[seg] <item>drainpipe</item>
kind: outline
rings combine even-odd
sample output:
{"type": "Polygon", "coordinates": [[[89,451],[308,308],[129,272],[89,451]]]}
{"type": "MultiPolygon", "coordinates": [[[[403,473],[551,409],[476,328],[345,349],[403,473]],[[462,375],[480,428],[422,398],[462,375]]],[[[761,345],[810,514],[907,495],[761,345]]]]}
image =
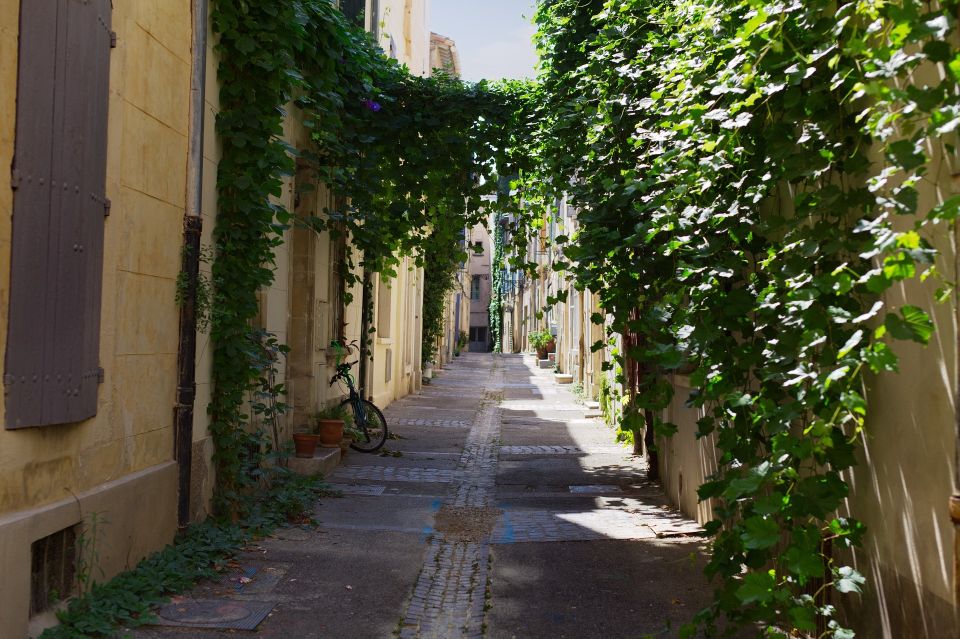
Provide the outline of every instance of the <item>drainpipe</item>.
{"type": "MultiPolygon", "coordinates": [[[[957,380],[958,387],[955,394],[956,416],[955,422],[956,434],[955,465],[955,473],[953,487],[953,493],[949,501],[948,508],[951,519],[954,525],[954,603],[960,606],[960,379],[957,380]]],[[[960,250],[955,253],[955,273],[960,273],[960,250]]],[[[957,342],[954,356],[960,360],[960,333],[956,336],[957,342]]],[[[955,227],[955,243],[960,240],[960,227],[955,227]]],[[[960,175],[955,172],[954,181],[960,175]]],[[[955,309],[955,313],[959,312],[955,309]]]]}
{"type": "Polygon", "coordinates": [[[193,25],[192,48],[190,131],[187,184],[182,257],[182,297],[180,309],[180,324],[178,354],[178,377],[174,415],[175,457],[178,463],[178,525],[182,530],[191,522],[191,506],[190,502],[194,408],[196,392],[195,376],[197,327],[196,314],[202,222],[201,213],[203,170],[203,147],[207,38],[208,0],[192,0],[193,25]]]}
{"type": "Polygon", "coordinates": [[[371,394],[370,398],[372,401],[372,387],[368,389],[369,364],[371,356],[369,345],[371,340],[371,327],[373,320],[372,314],[373,298],[373,285],[372,272],[364,266],[362,285],[361,310],[361,332],[358,374],[358,384],[361,397],[368,398],[368,390],[371,394]]]}

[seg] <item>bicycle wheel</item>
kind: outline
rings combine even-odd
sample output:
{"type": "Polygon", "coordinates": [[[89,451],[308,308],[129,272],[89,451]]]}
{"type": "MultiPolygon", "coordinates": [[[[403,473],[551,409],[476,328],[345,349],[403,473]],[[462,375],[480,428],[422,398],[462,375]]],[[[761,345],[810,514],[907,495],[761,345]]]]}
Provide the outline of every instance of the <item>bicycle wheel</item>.
{"type": "Polygon", "coordinates": [[[350,406],[354,415],[356,428],[365,433],[366,437],[351,443],[349,447],[361,452],[373,452],[381,448],[387,439],[388,433],[386,421],[381,411],[371,402],[367,400],[360,400],[355,405],[349,398],[341,402],[341,406],[350,406]],[[361,419],[359,407],[359,402],[363,403],[363,419],[361,419]]]}

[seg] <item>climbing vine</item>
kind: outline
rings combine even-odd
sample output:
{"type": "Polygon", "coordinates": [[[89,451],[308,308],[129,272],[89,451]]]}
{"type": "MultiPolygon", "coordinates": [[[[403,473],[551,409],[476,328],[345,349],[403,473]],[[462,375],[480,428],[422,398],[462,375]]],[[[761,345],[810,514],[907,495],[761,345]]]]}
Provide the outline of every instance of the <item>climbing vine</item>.
{"type": "Polygon", "coordinates": [[[950,297],[953,286],[939,281],[932,242],[957,215],[958,196],[921,209],[919,202],[949,180],[959,117],[955,3],[732,0],[655,1],[542,0],[537,15],[542,72],[516,112],[517,259],[521,262],[556,200],[566,194],[577,212],[578,230],[557,238],[565,256],[555,267],[569,271],[578,286],[596,293],[626,345],[618,363],[624,366],[633,406],[665,437],[676,429],[658,418],[672,395],[671,372],[688,372],[695,391],[689,401],[701,411],[698,437],[713,437],[720,452],[718,473],[699,489],[699,498],[713,500],[715,519],[706,526],[714,542],[708,573],[719,578],[714,604],[696,619],[704,628],[759,624],[765,637],[785,637],[795,629],[842,638],[854,636],[836,617],[827,591],[840,595],[858,590],[865,579],[826,548],[857,546],[864,532],[862,524],[841,512],[867,409],[867,376],[898,370],[891,339],[927,343],[934,328],[925,310],[911,304],[889,306],[887,292],[904,280],[921,278],[938,298],[950,297]]]}
{"type": "Polygon", "coordinates": [[[494,216],[493,237],[493,254],[491,260],[491,301],[489,307],[489,316],[490,330],[492,335],[494,352],[502,352],[503,344],[503,301],[504,297],[503,282],[505,265],[504,256],[504,230],[502,222],[502,213],[494,216]]]}
{"type": "Polygon", "coordinates": [[[466,253],[461,246],[463,235],[463,228],[456,234],[451,227],[435,228],[424,244],[421,253],[424,257],[424,286],[422,316],[423,325],[422,336],[422,359],[423,363],[435,361],[438,343],[443,334],[445,315],[449,295],[460,283],[458,274],[466,258],[466,253]]]}
{"type": "MultiPolygon", "coordinates": [[[[348,280],[355,286],[362,271],[392,275],[405,255],[424,265],[431,238],[456,243],[449,231],[483,221],[483,198],[497,182],[495,173],[516,174],[513,231],[520,266],[558,198],[566,196],[578,212],[576,231],[556,238],[564,257],[555,265],[598,296],[611,331],[626,338],[620,359],[637,414],[658,416],[671,397],[670,373],[686,370],[696,390],[690,401],[703,412],[698,435],[714,437],[721,454],[719,472],[698,491],[716,506],[709,573],[720,578],[715,603],[697,619],[702,625],[759,623],[771,637],[825,625],[835,638],[849,637],[823,593],[856,591],[864,578],[823,548],[858,545],[864,528],[854,517],[839,515],[867,408],[866,376],[898,369],[891,340],[929,341],[934,326],[923,309],[909,304],[888,308],[886,292],[905,279],[940,280],[931,243],[956,214],[960,197],[921,208],[921,194],[949,174],[960,115],[957,93],[960,58],[954,51],[956,3],[705,0],[541,0],[537,15],[542,71],[537,84],[469,85],[448,77],[420,78],[390,60],[326,0],[286,0],[270,3],[216,0],[213,27],[219,37],[221,108],[216,128],[223,143],[213,273],[214,395],[210,407],[221,508],[234,506],[256,480],[263,440],[251,426],[245,399],[263,374],[251,354],[262,351],[250,328],[259,310],[258,291],[273,281],[273,254],[292,218],[277,202],[297,154],[345,204],[299,221],[322,231],[342,230],[349,235],[348,280]],[[282,141],[285,108],[313,133],[310,148],[292,149],[282,141]]],[[[674,427],[655,417],[647,425],[668,436],[674,427]]],[[[491,306],[491,329],[500,337],[500,308],[491,306]]],[[[949,298],[952,288],[943,282],[935,295],[949,298]]]]}
{"type": "Polygon", "coordinates": [[[439,255],[446,282],[431,283],[431,293],[449,284],[451,256],[459,247],[455,231],[482,220],[481,199],[495,182],[493,158],[504,145],[497,141],[513,109],[511,102],[482,84],[467,84],[446,76],[418,77],[385,55],[368,36],[327,0],[283,0],[268,3],[216,0],[211,11],[219,58],[220,106],[216,129],[223,148],[217,176],[218,201],[211,283],[213,288],[211,321],[213,394],[209,408],[217,482],[215,505],[220,514],[241,517],[251,494],[260,488],[264,461],[274,444],[258,424],[275,420],[252,420],[252,406],[283,406],[282,401],[262,403],[265,382],[276,397],[286,392],[282,384],[270,384],[263,367],[264,335],[253,326],[260,311],[260,291],[273,283],[275,251],[292,223],[349,238],[344,272],[349,292],[375,272],[391,277],[404,256],[414,256],[417,266],[423,266],[427,255],[439,255]],[[338,195],[339,206],[294,219],[281,203],[286,179],[293,176],[297,160],[338,195]],[[284,138],[284,125],[294,120],[310,131],[310,144],[294,149],[284,138]]]}

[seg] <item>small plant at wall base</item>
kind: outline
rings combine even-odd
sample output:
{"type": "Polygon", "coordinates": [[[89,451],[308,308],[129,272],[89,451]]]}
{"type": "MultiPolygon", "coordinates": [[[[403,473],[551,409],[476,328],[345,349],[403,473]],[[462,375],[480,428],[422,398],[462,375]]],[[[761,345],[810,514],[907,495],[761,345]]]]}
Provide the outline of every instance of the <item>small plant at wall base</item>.
{"type": "Polygon", "coordinates": [[[455,356],[459,356],[462,350],[467,347],[469,337],[466,331],[460,330],[455,350],[455,356]]]}
{"type": "Polygon", "coordinates": [[[547,348],[550,343],[554,341],[554,337],[548,330],[544,329],[545,330],[535,331],[529,334],[528,337],[530,344],[536,351],[539,359],[543,360],[547,358],[547,348]]]}
{"type": "Polygon", "coordinates": [[[85,518],[80,531],[76,539],[76,570],[77,592],[81,597],[86,595],[95,583],[95,574],[103,577],[104,573],[100,563],[100,557],[101,543],[104,532],[103,526],[109,523],[103,512],[92,512],[85,518]]]}
{"type": "Polygon", "coordinates": [[[214,577],[225,568],[228,559],[248,543],[269,533],[278,526],[288,523],[303,523],[319,497],[331,494],[319,478],[284,473],[271,486],[261,503],[250,509],[250,517],[241,525],[216,523],[212,520],[191,526],[170,545],[142,561],[132,570],[122,573],[104,584],[87,580],[88,589],[69,602],[65,610],[56,613],[61,625],[43,631],[41,639],[88,639],[96,637],[115,637],[120,626],[130,628],[145,625],[155,620],[152,609],[167,602],[170,595],[185,591],[201,579],[214,577]]]}

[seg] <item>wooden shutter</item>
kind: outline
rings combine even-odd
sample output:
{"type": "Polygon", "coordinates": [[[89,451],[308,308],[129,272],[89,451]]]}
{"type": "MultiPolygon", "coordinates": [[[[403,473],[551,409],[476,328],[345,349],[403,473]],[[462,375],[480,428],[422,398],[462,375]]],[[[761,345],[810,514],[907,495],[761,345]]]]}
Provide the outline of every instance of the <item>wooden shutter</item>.
{"type": "Polygon", "coordinates": [[[9,316],[5,366],[6,428],[19,428],[81,421],[96,414],[97,389],[101,376],[98,360],[104,218],[110,208],[105,196],[106,150],[110,50],[113,40],[110,25],[111,0],[45,0],[41,2],[21,2],[16,137],[13,170],[14,195],[9,316]]]}

